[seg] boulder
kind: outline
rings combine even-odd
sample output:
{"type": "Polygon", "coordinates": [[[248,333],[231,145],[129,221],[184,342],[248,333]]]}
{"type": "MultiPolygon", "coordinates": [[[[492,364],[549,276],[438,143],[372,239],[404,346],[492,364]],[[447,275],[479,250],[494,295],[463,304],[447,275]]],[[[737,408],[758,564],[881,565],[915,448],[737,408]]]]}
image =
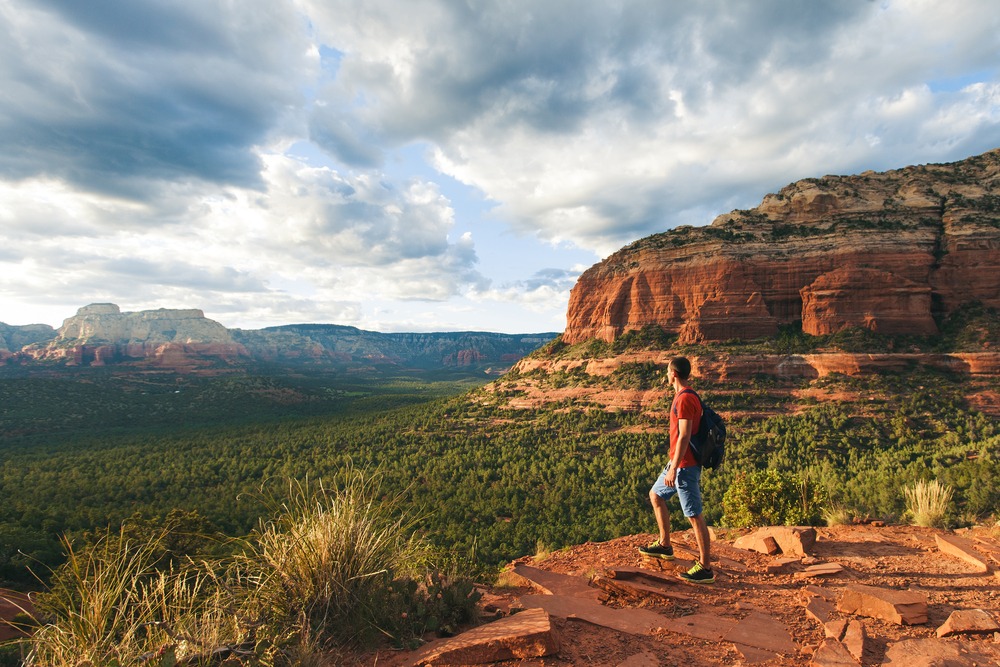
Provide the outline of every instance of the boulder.
{"type": "Polygon", "coordinates": [[[756,551],[770,555],[774,555],[773,547],[776,543],[781,553],[787,556],[807,556],[816,540],[816,530],[810,527],[773,526],[759,528],[755,532],[738,538],[734,543],[734,547],[756,551]]]}
{"type": "Polygon", "coordinates": [[[559,651],[559,641],[553,629],[549,615],[543,609],[530,609],[488,624],[474,628],[455,637],[429,646],[418,654],[410,665],[440,665],[481,664],[551,655],[559,651]]]}
{"type": "Polygon", "coordinates": [[[946,621],[936,631],[937,637],[945,637],[962,634],[989,634],[1000,630],[1000,625],[994,615],[985,610],[979,609],[959,610],[952,612],[946,621]]]}
{"type": "Polygon", "coordinates": [[[927,623],[927,597],[917,592],[885,589],[862,585],[852,585],[845,588],[838,602],[837,608],[842,612],[882,619],[893,623],[910,625],[927,623]]]}

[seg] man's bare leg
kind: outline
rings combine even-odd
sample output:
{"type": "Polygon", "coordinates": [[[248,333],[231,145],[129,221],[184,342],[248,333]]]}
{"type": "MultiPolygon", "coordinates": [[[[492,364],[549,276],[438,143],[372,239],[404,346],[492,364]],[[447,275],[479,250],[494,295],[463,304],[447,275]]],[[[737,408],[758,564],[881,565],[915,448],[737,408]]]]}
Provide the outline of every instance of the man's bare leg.
{"type": "Polygon", "coordinates": [[[699,551],[699,559],[703,567],[710,568],[710,536],[708,531],[707,524],[704,519],[702,514],[688,518],[694,530],[695,536],[699,551]]]}
{"type": "Polygon", "coordinates": [[[671,524],[668,506],[665,500],[654,492],[651,491],[649,495],[659,531],[659,541],[662,546],[666,547],[670,547],[670,540],[671,524]]]}

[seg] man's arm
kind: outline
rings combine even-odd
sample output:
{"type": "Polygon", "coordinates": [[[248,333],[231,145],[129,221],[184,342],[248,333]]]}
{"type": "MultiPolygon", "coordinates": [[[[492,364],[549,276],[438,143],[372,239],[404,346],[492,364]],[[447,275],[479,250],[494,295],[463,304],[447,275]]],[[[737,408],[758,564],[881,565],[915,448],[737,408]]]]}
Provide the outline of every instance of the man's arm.
{"type": "Polygon", "coordinates": [[[664,480],[665,485],[669,487],[675,486],[675,482],[680,463],[688,449],[690,444],[691,432],[691,420],[685,419],[678,419],[678,439],[671,462],[670,468],[666,474],[664,480]]]}

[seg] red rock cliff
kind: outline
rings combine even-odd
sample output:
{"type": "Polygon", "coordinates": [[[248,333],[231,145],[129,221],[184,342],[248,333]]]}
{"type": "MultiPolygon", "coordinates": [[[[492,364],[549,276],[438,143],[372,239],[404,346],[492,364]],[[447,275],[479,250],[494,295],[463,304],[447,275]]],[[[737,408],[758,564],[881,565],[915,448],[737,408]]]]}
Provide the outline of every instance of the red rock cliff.
{"type": "Polygon", "coordinates": [[[909,167],[888,172],[806,179],[767,196],[758,208],[721,215],[709,227],[682,227],[636,241],[584,272],[571,293],[564,342],[573,343],[593,338],[611,341],[623,333],[654,324],[679,335],[681,343],[772,336],[780,325],[801,320],[805,332],[817,335],[856,325],[884,333],[932,334],[937,331],[933,315],[948,313],[969,300],[1000,309],[1000,149],[955,163],[909,167]]]}

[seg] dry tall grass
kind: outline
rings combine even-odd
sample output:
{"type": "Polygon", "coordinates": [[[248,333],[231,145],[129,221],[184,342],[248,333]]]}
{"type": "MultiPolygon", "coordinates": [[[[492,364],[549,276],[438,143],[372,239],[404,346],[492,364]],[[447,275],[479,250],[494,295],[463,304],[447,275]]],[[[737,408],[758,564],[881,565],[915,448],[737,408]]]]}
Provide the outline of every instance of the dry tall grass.
{"type": "Polygon", "coordinates": [[[363,639],[367,630],[384,626],[380,602],[386,597],[385,590],[394,577],[418,572],[427,562],[427,547],[413,536],[414,520],[401,512],[398,500],[380,497],[377,479],[349,471],[340,488],[332,491],[321,484],[292,482],[274,520],[262,524],[253,536],[251,557],[269,571],[267,595],[278,613],[294,618],[303,635],[311,637],[318,645],[363,639]]]}
{"type": "MultiPolygon", "coordinates": [[[[275,515],[246,540],[242,553],[225,561],[191,562],[157,572],[158,539],[142,544],[111,532],[88,548],[78,549],[66,542],[68,562],[54,573],[52,588],[38,600],[44,622],[31,639],[27,666],[76,667],[83,665],[118,666],[140,662],[151,667],[208,663],[218,648],[241,657],[243,665],[319,665],[322,651],[400,626],[385,615],[408,617],[397,610],[427,597],[413,577],[402,587],[398,575],[414,573],[427,564],[427,547],[412,536],[414,524],[400,513],[396,503],[380,497],[377,480],[349,470],[342,485],[333,491],[319,484],[289,482],[287,498],[276,507],[275,515]]],[[[440,590],[447,594],[451,586],[431,577],[440,590]]]]}
{"type": "Polygon", "coordinates": [[[908,515],[914,525],[926,527],[945,527],[948,515],[950,511],[953,494],[952,487],[942,484],[935,479],[929,482],[919,481],[912,486],[904,489],[908,515]]]}

